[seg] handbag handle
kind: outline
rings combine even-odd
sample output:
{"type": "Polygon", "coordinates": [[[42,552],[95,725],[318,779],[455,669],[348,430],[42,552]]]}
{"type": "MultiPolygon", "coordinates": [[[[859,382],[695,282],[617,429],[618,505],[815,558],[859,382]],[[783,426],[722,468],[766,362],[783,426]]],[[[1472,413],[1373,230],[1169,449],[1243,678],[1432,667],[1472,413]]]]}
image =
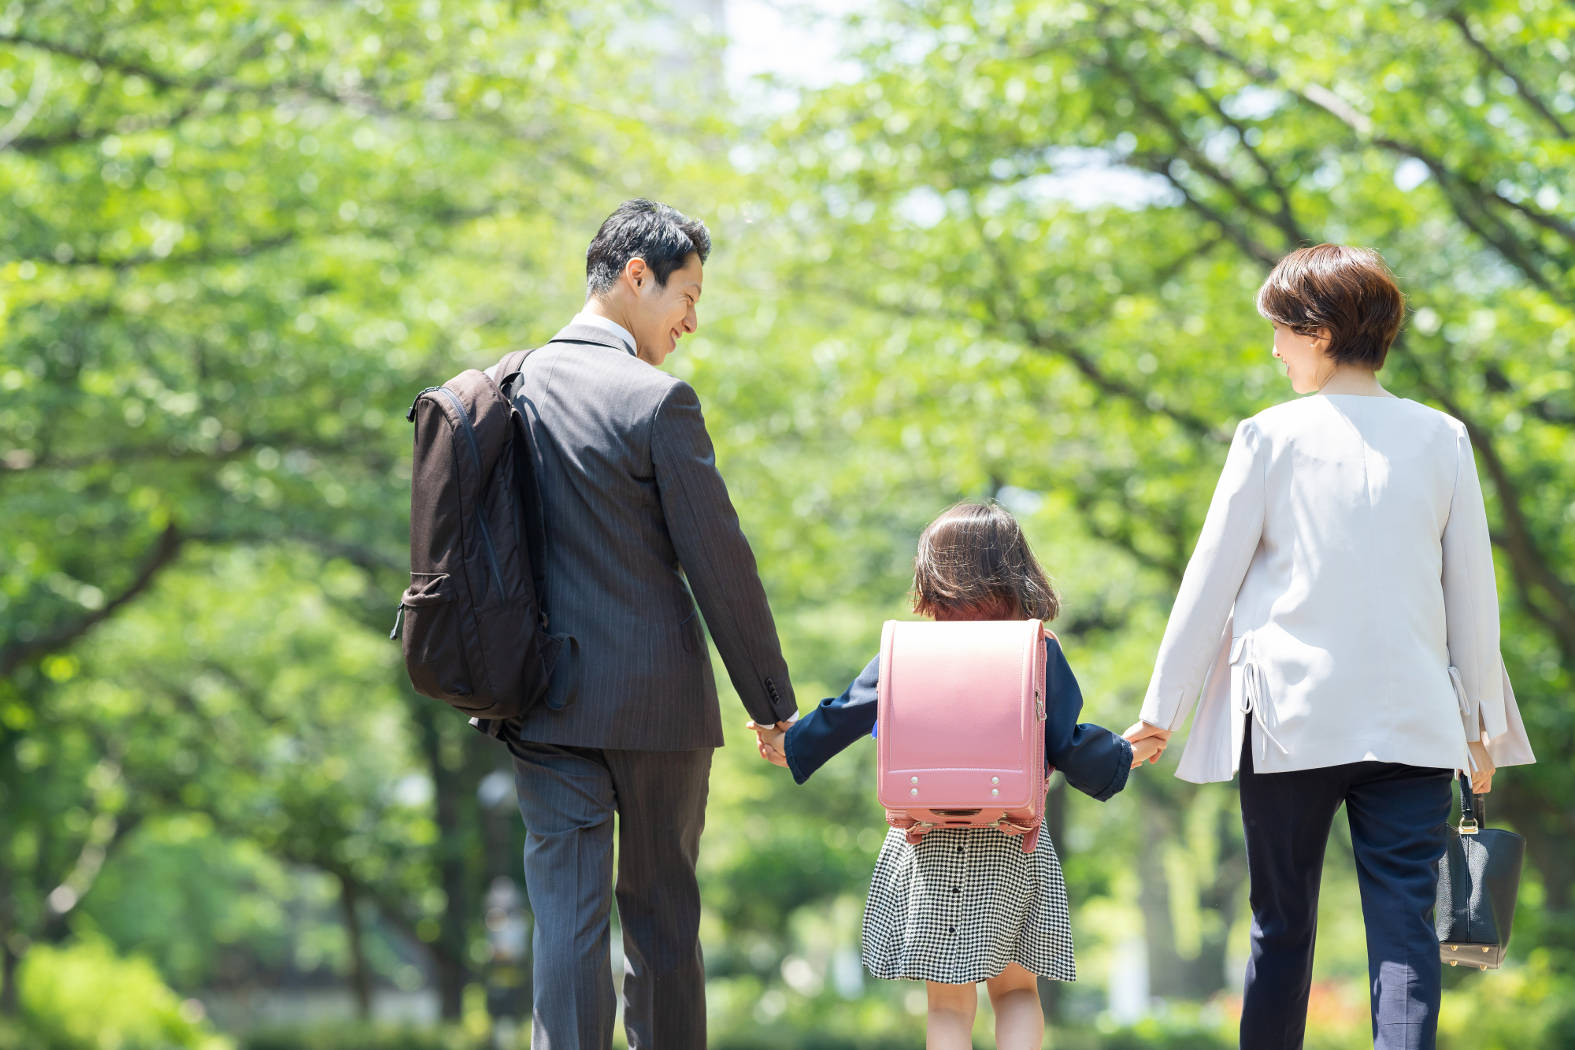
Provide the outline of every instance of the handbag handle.
{"type": "Polygon", "coordinates": [[[1461,816],[1458,829],[1461,835],[1474,834],[1486,824],[1485,803],[1483,797],[1473,792],[1469,775],[1462,771],[1459,775],[1461,816]]]}

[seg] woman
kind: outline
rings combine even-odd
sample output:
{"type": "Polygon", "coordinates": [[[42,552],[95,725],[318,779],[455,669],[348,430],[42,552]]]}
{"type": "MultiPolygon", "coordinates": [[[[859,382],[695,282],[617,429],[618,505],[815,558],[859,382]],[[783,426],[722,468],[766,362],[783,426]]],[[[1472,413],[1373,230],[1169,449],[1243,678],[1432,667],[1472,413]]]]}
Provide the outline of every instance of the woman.
{"type": "Polygon", "coordinates": [[[1494,767],[1534,761],[1499,654],[1499,626],[1488,527],[1468,434],[1460,421],[1385,390],[1376,378],[1405,313],[1403,299],[1381,257],[1367,250],[1324,244],[1295,251],[1278,262],[1258,294],[1258,310],[1274,327],[1274,351],[1298,394],[1316,394],[1268,409],[1240,424],[1165,632],[1141,714],[1127,738],[1166,740],[1205,694],[1176,775],[1195,782],[1228,781],[1238,770],[1254,920],[1240,1031],[1244,1050],[1303,1046],[1323,851],[1338,807],[1346,805],[1367,934],[1375,1047],[1433,1048],[1440,995],[1440,952],[1431,918],[1455,769],[1470,769],[1476,791],[1489,791],[1494,767]]]}

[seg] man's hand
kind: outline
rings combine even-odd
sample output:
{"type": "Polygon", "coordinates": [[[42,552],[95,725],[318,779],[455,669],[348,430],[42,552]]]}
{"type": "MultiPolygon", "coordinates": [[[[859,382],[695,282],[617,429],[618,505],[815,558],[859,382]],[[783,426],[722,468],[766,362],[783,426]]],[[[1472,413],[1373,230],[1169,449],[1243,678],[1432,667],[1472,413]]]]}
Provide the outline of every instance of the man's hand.
{"type": "Polygon", "coordinates": [[[746,722],[746,727],[755,732],[757,739],[757,745],[761,757],[775,765],[787,768],[787,762],[782,741],[792,722],[780,722],[772,726],[761,726],[751,721],[746,722]]]}
{"type": "Polygon", "coordinates": [[[1477,794],[1485,794],[1491,791],[1493,777],[1496,767],[1491,758],[1485,745],[1481,741],[1470,742],[1468,746],[1477,768],[1471,775],[1472,791],[1477,794]]]}
{"type": "Polygon", "coordinates": [[[1134,756],[1133,769],[1144,761],[1156,763],[1168,745],[1171,732],[1149,723],[1141,722],[1135,723],[1121,735],[1133,745],[1134,756]]]}

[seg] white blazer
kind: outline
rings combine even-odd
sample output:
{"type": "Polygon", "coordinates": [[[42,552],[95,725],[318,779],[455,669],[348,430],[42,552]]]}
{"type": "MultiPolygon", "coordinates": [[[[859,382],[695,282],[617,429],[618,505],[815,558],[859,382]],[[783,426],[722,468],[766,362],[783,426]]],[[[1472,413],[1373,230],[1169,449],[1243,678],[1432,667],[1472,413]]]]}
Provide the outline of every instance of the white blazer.
{"type": "Polygon", "coordinates": [[[1413,401],[1388,397],[1318,394],[1268,409],[1239,425],[1165,632],[1141,714],[1143,720],[1173,731],[1203,697],[1176,776],[1197,783],[1230,780],[1237,770],[1248,717],[1253,720],[1253,765],[1257,772],[1280,772],[1371,760],[1427,767],[1470,768],[1465,740],[1486,731],[1493,760],[1501,767],[1535,761],[1499,653],[1498,605],[1485,509],[1467,431],[1458,420],[1413,401]]]}

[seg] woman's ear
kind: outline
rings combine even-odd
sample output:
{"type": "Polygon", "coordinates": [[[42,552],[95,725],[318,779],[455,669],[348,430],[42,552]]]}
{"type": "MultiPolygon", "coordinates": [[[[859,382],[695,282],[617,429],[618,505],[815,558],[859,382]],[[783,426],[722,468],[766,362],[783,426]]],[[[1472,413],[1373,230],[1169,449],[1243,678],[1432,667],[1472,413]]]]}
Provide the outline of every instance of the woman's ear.
{"type": "Polygon", "coordinates": [[[1327,354],[1332,342],[1332,333],[1328,327],[1320,327],[1313,330],[1311,334],[1313,347],[1319,354],[1327,354]]]}

